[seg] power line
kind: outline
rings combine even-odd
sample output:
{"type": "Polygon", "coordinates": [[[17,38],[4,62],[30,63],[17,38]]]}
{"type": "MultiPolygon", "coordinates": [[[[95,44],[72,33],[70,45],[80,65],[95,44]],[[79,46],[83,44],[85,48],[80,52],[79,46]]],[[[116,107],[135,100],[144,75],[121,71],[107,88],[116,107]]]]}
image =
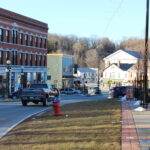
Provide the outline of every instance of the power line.
{"type": "Polygon", "coordinates": [[[121,0],[116,10],[115,9],[110,19],[109,20],[109,21],[104,31],[103,35],[106,33],[113,19],[116,15],[121,7],[124,1],[125,0],[121,0]]]}

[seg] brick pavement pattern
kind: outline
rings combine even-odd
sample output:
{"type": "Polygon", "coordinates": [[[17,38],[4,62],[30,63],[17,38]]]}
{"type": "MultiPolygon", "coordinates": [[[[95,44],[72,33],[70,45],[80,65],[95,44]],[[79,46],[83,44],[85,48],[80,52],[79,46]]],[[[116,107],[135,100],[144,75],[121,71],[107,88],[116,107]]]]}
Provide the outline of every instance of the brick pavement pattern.
{"type": "Polygon", "coordinates": [[[122,150],[140,150],[140,145],[138,137],[136,128],[133,117],[132,112],[132,110],[131,110],[127,101],[123,101],[122,104],[122,150]]]}

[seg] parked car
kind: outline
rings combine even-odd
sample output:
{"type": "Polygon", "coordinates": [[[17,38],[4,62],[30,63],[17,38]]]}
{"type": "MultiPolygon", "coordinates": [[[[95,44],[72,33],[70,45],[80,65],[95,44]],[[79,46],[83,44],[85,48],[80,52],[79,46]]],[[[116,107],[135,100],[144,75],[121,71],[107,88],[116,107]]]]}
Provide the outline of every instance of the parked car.
{"type": "Polygon", "coordinates": [[[67,95],[72,94],[79,94],[83,93],[79,90],[78,90],[71,88],[65,88],[61,90],[61,93],[64,94],[69,94],[67,95]]]}
{"type": "Polygon", "coordinates": [[[95,89],[95,94],[101,94],[101,90],[97,87],[93,88],[95,89]]]}
{"type": "Polygon", "coordinates": [[[82,94],[82,91],[80,90],[74,89],[75,94],[82,94]]]}
{"type": "Polygon", "coordinates": [[[118,98],[122,96],[126,95],[127,86],[117,86],[115,87],[114,87],[109,90],[109,94],[108,98],[118,98]]]}
{"type": "Polygon", "coordinates": [[[30,84],[32,85],[28,88],[23,89],[20,96],[21,98],[22,105],[25,106],[28,104],[26,103],[32,102],[36,104],[39,104],[37,103],[42,102],[44,107],[45,105],[46,107],[49,98],[55,94],[53,91],[53,90],[49,84],[30,84]]]}

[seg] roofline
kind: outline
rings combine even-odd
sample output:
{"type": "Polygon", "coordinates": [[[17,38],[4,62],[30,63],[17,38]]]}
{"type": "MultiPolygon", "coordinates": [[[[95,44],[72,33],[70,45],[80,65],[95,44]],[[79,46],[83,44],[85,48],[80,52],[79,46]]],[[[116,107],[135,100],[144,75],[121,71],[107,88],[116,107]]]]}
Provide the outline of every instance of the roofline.
{"type": "Polygon", "coordinates": [[[25,22],[23,23],[28,24],[42,28],[49,30],[48,29],[48,24],[32,18],[19,14],[12,11],[7,10],[2,8],[0,8],[0,16],[5,17],[9,19],[14,19],[12,20],[16,21],[25,22]]]}
{"type": "Polygon", "coordinates": [[[73,57],[75,56],[67,54],[59,53],[48,53],[47,56],[66,56],[73,57]]]}
{"type": "Polygon", "coordinates": [[[138,58],[130,54],[124,50],[122,49],[120,49],[115,52],[109,55],[102,60],[110,59],[108,58],[120,52],[121,51],[122,51],[135,58],[135,59],[139,59],[138,58]]]}
{"type": "Polygon", "coordinates": [[[127,70],[130,70],[135,66],[138,64],[136,63],[137,64],[132,64],[134,65],[127,70]]]}
{"type": "Polygon", "coordinates": [[[47,56],[62,56],[64,55],[60,53],[56,54],[52,53],[54,54],[47,54],[47,56]]]}
{"type": "Polygon", "coordinates": [[[104,60],[112,56],[113,55],[117,54],[119,52],[124,50],[120,49],[115,52],[111,54],[104,58],[104,60]]]}
{"type": "Polygon", "coordinates": [[[114,65],[119,68],[119,69],[123,71],[123,70],[114,63],[104,69],[103,71],[112,66],[113,65],[114,65]]]}
{"type": "Polygon", "coordinates": [[[114,63],[104,69],[103,71],[110,67],[110,66],[114,65],[120,69],[122,71],[127,71],[131,69],[135,64],[133,64],[133,66],[126,70],[124,70],[119,67],[114,63]]]}

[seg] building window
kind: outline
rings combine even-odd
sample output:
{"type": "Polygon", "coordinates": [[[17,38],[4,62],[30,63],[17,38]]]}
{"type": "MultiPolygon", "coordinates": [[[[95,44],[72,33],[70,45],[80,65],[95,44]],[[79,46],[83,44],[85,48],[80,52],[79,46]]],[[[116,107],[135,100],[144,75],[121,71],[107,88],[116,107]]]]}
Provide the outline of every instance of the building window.
{"type": "Polygon", "coordinates": [[[20,57],[20,64],[23,65],[23,54],[21,52],[20,57]]]}
{"type": "Polygon", "coordinates": [[[4,64],[4,62],[3,57],[4,53],[5,52],[1,51],[1,58],[0,63],[3,64],[4,64]]]}
{"type": "Polygon", "coordinates": [[[33,66],[32,65],[31,55],[33,54],[28,54],[29,64],[27,65],[31,66],[29,65],[33,66]]]}
{"type": "Polygon", "coordinates": [[[41,66],[41,56],[40,55],[38,56],[39,66],[41,66]]]}
{"type": "Polygon", "coordinates": [[[37,55],[35,55],[35,66],[37,66],[37,55]]]}
{"type": "Polygon", "coordinates": [[[8,50],[6,53],[6,60],[10,60],[11,62],[10,57],[10,52],[8,50]]]}
{"type": "Polygon", "coordinates": [[[44,47],[46,50],[47,46],[47,39],[44,39],[44,47]]]}
{"type": "Polygon", "coordinates": [[[28,41],[29,37],[26,33],[25,35],[25,45],[28,46],[28,41]]]}
{"type": "Polygon", "coordinates": [[[15,44],[17,44],[17,31],[13,30],[12,33],[12,37],[14,45],[15,44]]]}
{"type": "Polygon", "coordinates": [[[25,65],[28,65],[28,54],[25,54],[25,65]]]}
{"type": "Polygon", "coordinates": [[[30,45],[31,46],[33,46],[33,36],[31,35],[29,39],[30,45]]]}
{"type": "Polygon", "coordinates": [[[10,40],[10,36],[9,35],[10,31],[8,30],[6,30],[6,42],[8,42],[9,44],[10,40]]]}
{"type": "Polygon", "coordinates": [[[21,65],[21,53],[18,54],[19,59],[17,63],[20,65],[21,65]]]}
{"type": "Polygon", "coordinates": [[[33,54],[30,55],[31,66],[33,66],[33,54]]]}
{"type": "Polygon", "coordinates": [[[16,51],[14,54],[15,65],[17,65],[18,64],[17,53],[16,51]]]}
{"type": "Polygon", "coordinates": [[[47,66],[47,56],[44,56],[44,66],[47,66]]]}
{"type": "Polygon", "coordinates": [[[27,57],[25,53],[24,56],[25,65],[26,65],[26,61],[27,57]]]}
{"type": "Polygon", "coordinates": [[[35,46],[38,47],[38,37],[35,37],[35,46]]]}
{"type": "Polygon", "coordinates": [[[48,75],[47,78],[47,80],[51,80],[51,75],[48,75]]]}
{"type": "Polygon", "coordinates": [[[11,64],[14,65],[15,65],[15,51],[13,51],[12,54],[12,60],[11,64]]]}
{"type": "Polygon", "coordinates": [[[40,38],[40,48],[42,48],[43,40],[44,39],[40,38]]]}
{"type": "Polygon", "coordinates": [[[4,29],[0,28],[0,41],[2,41],[3,43],[4,39],[4,29]]]}
{"type": "Polygon", "coordinates": [[[23,33],[20,33],[20,44],[23,45],[23,33]]]}
{"type": "Polygon", "coordinates": [[[2,51],[0,51],[0,64],[2,64],[2,51]]]}

